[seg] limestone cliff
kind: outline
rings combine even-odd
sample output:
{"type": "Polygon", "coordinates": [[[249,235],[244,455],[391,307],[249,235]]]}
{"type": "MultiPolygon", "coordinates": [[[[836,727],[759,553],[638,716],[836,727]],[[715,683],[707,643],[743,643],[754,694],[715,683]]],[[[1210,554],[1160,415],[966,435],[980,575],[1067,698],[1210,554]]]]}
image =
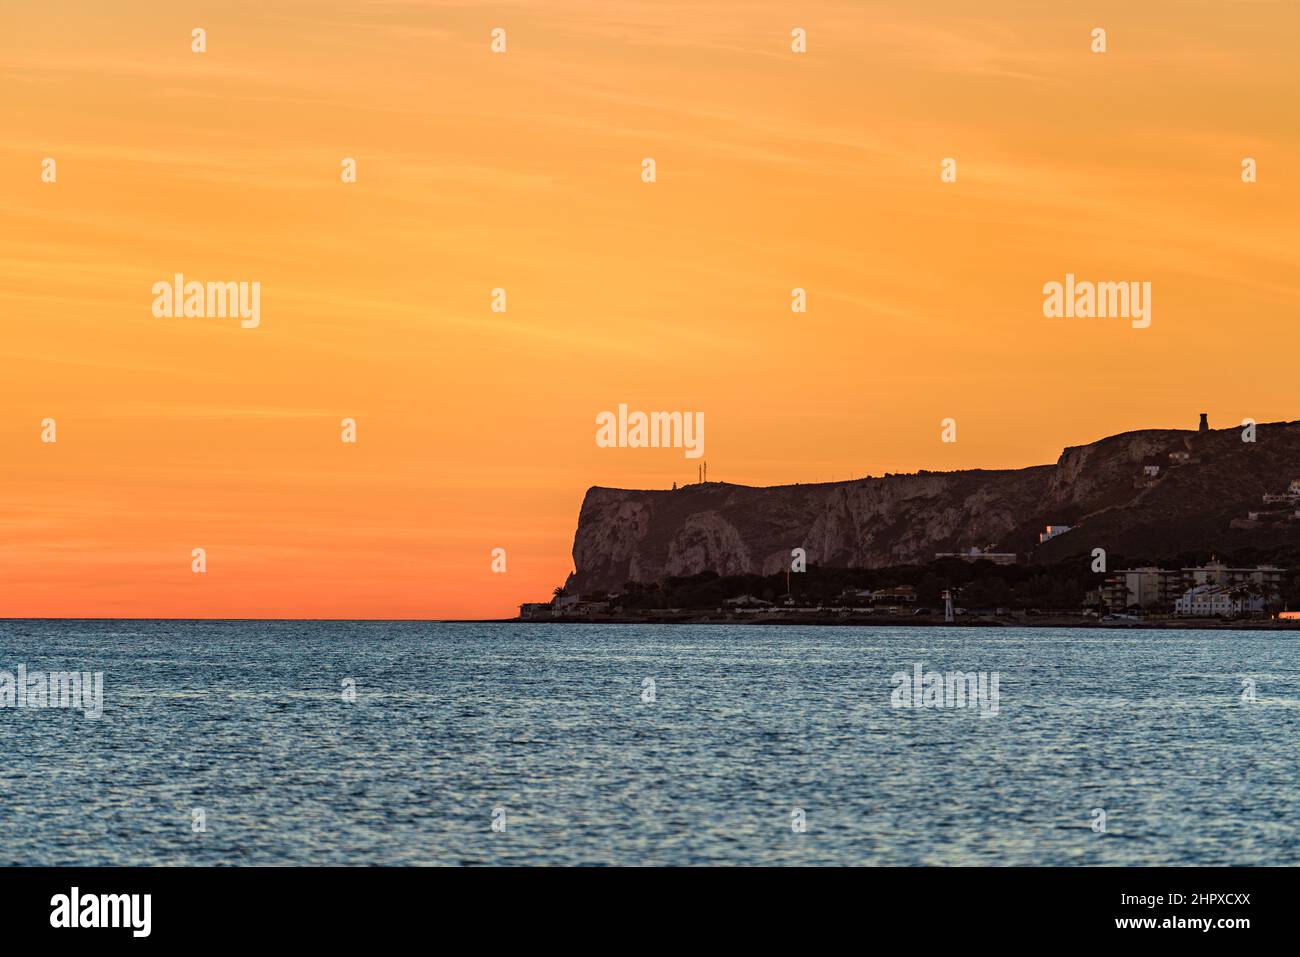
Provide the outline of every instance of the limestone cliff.
{"type": "Polygon", "coordinates": [[[1116,554],[1153,559],[1195,550],[1300,544],[1300,523],[1276,518],[1254,528],[1231,527],[1251,510],[1259,510],[1264,492],[1282,493],[1300,473],[1300,422],[1259,425],[1255,443],[1242,442],[1241,429],[1211,431],[1149,430],[1126,433],[1065,450],[1056,464],[1013,470],[981,470],[889,476],[834,483],[757,488],[714,482],[667,491],[590,488],[582,504],[573,550],[575,569],[569,585],[581,592],[619,590],[627,581],[652,582],[666,575],[688,575],[711,569],[721,574],[770,573],[787,568],[792,547],[803,547],[811,564],[870,567],[931,561],[937,553],[990,545],[1050,562],[1103,547],[1116,554]],[[1072,525],[1072,530],[1039,547],[1038,534],[1046,524],[1072,525]],[[1156,476],[1146,474],[1146,466],[1159,466],[1156,476]]]}

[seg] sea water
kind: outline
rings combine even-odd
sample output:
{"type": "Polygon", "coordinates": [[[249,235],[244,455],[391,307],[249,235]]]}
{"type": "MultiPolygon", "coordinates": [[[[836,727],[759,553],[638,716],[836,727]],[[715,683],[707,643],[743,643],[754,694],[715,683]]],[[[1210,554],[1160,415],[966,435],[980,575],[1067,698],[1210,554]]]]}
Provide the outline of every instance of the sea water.
{"type": "Polygon", "coordinates": [[[0,621],[0,672],[102,673],[102,715],[67,707],[0,707],[0,864],[769,865],[1295,865],[1300,861],[1300,639],[1290,633],[1002,628],[584,625],[377,622],[13,621],[0,621]],[[997,708],[909,691],[901,707],[897,675],[920,681],[927,673],[996,676],[997,708]]]}

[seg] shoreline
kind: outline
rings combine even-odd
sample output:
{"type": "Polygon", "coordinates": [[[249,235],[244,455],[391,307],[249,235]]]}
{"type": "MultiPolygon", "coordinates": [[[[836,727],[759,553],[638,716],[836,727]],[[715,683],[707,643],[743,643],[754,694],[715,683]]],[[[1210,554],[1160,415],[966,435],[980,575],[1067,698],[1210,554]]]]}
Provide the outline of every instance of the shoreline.
{"type": "Polygon", "coordinates": [[[1300,631],[1300,621],[1170,618],[1128,621],[1081,620],[1067,616],[1045,616],[1025,619],[1008,616],[982,616],[947,622],[941,617],[863,615],[857,616],[802,613],[764,615],[759,614],[736,617],[701,612],[691,613],[636,616],[617,615],[563,616],[530,619],[518,618],[496,620],[508,624],[566,625],[571,624],[716,625],[778,625],[983,628],[1024,628],[1134,630],[1300,631]]]}

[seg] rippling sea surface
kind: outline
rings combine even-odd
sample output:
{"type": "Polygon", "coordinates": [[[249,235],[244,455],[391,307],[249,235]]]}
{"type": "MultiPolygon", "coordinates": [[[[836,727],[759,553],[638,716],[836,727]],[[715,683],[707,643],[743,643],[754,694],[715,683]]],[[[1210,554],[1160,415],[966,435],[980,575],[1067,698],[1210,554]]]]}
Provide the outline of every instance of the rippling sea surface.
{"type": "Polygon", "coordinates": [[[706,864],[991,865],[1120,864],[1282,865],[1300,863],[1300,640],[1288,633],[847,627],[532,625],[348,622],[0,621],[0,671],[102,671],[105,709],[97,721],[71,710],[0,708],[0,864],[413,864],[706,864]],[[998,672],[999,713],[984,717],[972,709],[893,709],[891,676],[919,662],[928,670],[998,672]],[[791,830],[793,810],[804,809],[806,832],[791,830]],[[344,679],[355,680],[356,702],[344,701],[344,679]],[[195,808],[204,810],[206,830],[193,833],[195,808]],[[1105,833],[1093,832],[1097,808],[1106,813],[1105,833]],[[504,809],[504,832],[490,827],[497,808],[504,809]],[[1242,701],[1246,678],[1254,682],[1255,702],[1242,701]],[[646,677],[654,680],[654,701],[642,701],[646,677]]]}

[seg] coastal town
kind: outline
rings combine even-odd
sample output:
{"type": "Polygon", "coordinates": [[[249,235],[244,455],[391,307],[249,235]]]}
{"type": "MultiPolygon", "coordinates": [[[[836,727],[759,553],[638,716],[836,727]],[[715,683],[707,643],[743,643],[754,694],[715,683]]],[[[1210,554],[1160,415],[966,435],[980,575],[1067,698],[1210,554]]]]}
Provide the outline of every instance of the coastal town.
{"type": "MultiPolygon", "coordinates": [[[[1039,608],[997,593],[997,584],[939,588],[901,583],[872,588],[846,588],[829,601],[809,602],[790,592],[768,598],[750,592],[727,597],[707,609],[689,601],[681,606],[645,607],[632,599],[640,594],[571,595],[560,587],[550,602],[531,602],[520,605],[519,621],[646,621],[792,623],[1014,624],[1028,622],[1044,625],[1203,625],[1207,622],[1274,625],[1291,623],[1300,628],[1300,612],[1285,609],[1282,594],[1289,570],[1276,564],[1234,565],[1215,560],[1203,564],[1173,568],[1150,566],[1127,568],[1099,576],[1097,587],[1087,589],[1077,607],[1058,608],[1048,595],[1039,608]],[[983,600],[991,595],[1005,599],[1006,605],[986,605],[983,600]]],[[[936,568],[951,560],[1006,566],[1008,554],[975,550],[965,553],[936,555],[936,568]]]]}

